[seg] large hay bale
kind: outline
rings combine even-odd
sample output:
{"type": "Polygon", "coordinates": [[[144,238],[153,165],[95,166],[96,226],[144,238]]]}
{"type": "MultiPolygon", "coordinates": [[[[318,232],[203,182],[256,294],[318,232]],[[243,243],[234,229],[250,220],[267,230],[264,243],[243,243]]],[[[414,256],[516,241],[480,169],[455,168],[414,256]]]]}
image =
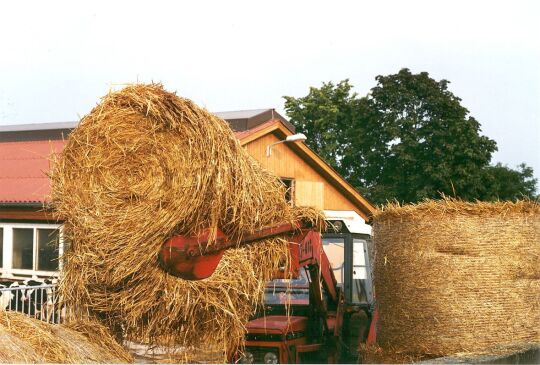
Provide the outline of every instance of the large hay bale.
{"type": "Polygon", "coordinates": [[[45,359],[37,353],[25,343],[25,341],[7,332],[0,326],[0,363],[7,363],[11,364],[16,363],[45,363],[45,359]]]}
{"type": "MultiPolygon", "coordinates": [[[[120,91],[110,93],[85,117],[71,134],[64,150],[55,163],[52,175],[52,200],[59,218],[64,221],[64,233],[72,243],[64,256],[64,274],[60,285],[66,305],[84,310],[103,319],[113,328],[123,327],[127,338],[147,341],[151,344],[180,343],[186,346],[206,344],[220,347],[228,353],[243,342],[245,324],[262,298],[264,284],[288,258],[287,243],[279,238],[228,251],[212,277],[198,282],[185,281],[169,275],[158,267],[157,255],[163,243],[174,234],[195,234],[205,228],[220,229],[236,241],[244,234],[278,222],[291,221],[295,214],[285,200],[283,187],[278,178],[266,171],[244,150],[226,122],[187,100],[166,91],[159,85],[131,85],[120,91]]],[[[318,213],[310,211],[306,216],[315,217],[318,213]]]]}
{"type": "Polygon", "coordinates": [[[0,311],[0,363],[121,363],[132,362],[132,358],[98,322],[85,322],[81,323],[75,322],[71,325],[55,325],[31,318],[16,312],[0,311]]]}
{"type": "Polygon", "coordinates": [[[439,201],[428,201],[415,205],[400,206],[391,204],[374,215],[373,222],[374,241],[376,253],[374,272],[376,292],[380,313],[378,341],[382,347],[400,353],[440,356],[461,352],[478,352],[497,346],[540,341],[540,205],[534,202],[469,203],[446,199],[439,201]]]}

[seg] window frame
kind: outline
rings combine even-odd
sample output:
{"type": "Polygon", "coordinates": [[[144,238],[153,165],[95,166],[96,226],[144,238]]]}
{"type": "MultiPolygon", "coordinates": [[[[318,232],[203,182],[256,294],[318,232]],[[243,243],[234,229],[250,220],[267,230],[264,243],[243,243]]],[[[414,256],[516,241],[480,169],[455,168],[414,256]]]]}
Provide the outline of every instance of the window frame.
{"type": "Polygon", "coordinates": [[[279,180],[286,190],[285,198],[286,198],[288,204],[292,206],[296,205],[295,204],[295,179],[291,177],[279,177],[279,180]],[[289,184],[288,186],[286,182],[290,183],[289,184]],[[288,197],[286,196],[289,195],[288,197]]]}
{"type": "Polygon", "coordinates": [[[337,284],[339,287],[343,287],[345,284],[345,276],[346,274],[345,269],[347,238],[347,236],[342,234],[324,234],[321,238],[323,249],[330,262],[330,268],[333,272],[335,277],[337,272],[341,273],[340,274],[341,282],[338,281],[336,277],[337,284]],[[342,249],[343,261],[339,267],[334,268],[331,261],[330,257],[329,252],[326,251],[325,247],[331,244],[337,245],[337,242],[327,242],[330,240],[342,240],[341,244],[343,245],[342,249]]]}
{"type": "MultiPolygon", "coordinates": [[[[32,227],[24,227],[26,228],[18,227],[12,227],[11,262],[11,266],[13,270],[30,270],[34,271],[35,266],[36,246],[36,228],[32,227]],[[15,267],[15,246],[16,248],[15,242],[16,230],[27,231],[31,233],[31,255],[32,255],[31,260],[31,269],[23,268],[19,267],[15,267]]],[[[21,250],[20,255],[21,266],[25,266],[24,264],[26,260],[23,253],[26,251],[21,247],[18,248],[21,250]]],[[[25,241],[25,243],[30,243],[25,241]]]]}
{"type": "Polygon", "coordinates": [[[351,234],[351,243],[350,252],[352,259],[350,263],[351,267],[349,268],[350,272],[351,283],[350,294],[350,301],[354,303],[363,304],[367,303],[369,305],[373,305],[373,290],[372,273],[372,269],[371,265],[373,264],[370,259],[370,237],[368,236],[357,234],[351,234]],[[364,280],[364,288],[366,292],[366,298],[367,302],[359,302],[353,301],[354,293],[354,289],[352,285],[354,282],[354,280],[364,280]],[[354,245],[361,245],[361,250],[363,251],[364,265],[354,265],[354,245]],[[355,267],[360,267],[364,269],[366,277],[363,279],[354,279],[354,273],[355,267]]]}
{"type": "Polygon", "coordinates": [[[366,234],[352,233],[337,233],[329,232],[322,235],[323,239],[327,238],[332,239],[341,238],[345,238],[344,255],[344,262],[343,283],[342,287],[344,291],[345,299],[346,303],[362,306],[372,306],[374,302],[373,293],[373,288],[371,266],[372,264],[369,249],[370,251],[371,240],[370,236],[366,234]],[[363,246],[367,275],[365,283],[365,286],[367,294],[367,302],[353,302],[353,286],[353,245],[355,239],[366,242],[363,246]]]}
{"type": "Polygon", "coordinates": [[[25,278],[34,276],[43,277],[57,277],[62,268],[62,262],[59,260],[57,271],[34,270],[38,265],[38,229],[54,229],[59,231],[59,241],[58,254],[60,258],[63,254],[64,243],[63,234],[63,228],[61,224],[35,223],[16,223],[0,222],[0,226],[3,230],[3,261],[0,270],[0,277],[12,279],[25,278]],[[19,269],[13,268],[13,230],[18,228],[27,229],[33,229],[33,248],[32,269],[19,269]]]}

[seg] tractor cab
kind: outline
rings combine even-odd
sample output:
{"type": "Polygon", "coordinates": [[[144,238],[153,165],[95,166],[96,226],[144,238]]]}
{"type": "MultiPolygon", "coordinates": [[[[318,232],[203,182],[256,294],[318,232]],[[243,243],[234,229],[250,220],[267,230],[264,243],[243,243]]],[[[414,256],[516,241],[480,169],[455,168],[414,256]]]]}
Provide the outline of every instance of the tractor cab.
{"type": "Polygon", "coordinates": [[[340,219],[330,219],[320,242],[322,249],[321,255],[328,257],[319,263],[307,265],[299,268],[299,275],[293,279],[276,279],[268,283],[265,289],[265,303],[247,325],[246,346],[242,354],[238,358],[239,363],[305,363],[342,362],[351,357],[357,357],[358,345],[366,340],[371,321],[373,304],[373,289],[370,272],[370,234],[354,232],[350,222],[340,219]],[[319,290],[334,285],[338,296],[334,299],[324,290],[319,290]],[[323,283],[328,277],[332,277],[332,283],[323,283]],[[325,270],[331,275],[324,275],[325,270]]]}
{"type": "Polygon", "coordinates": [[[370,246],[371,241],[369,235],[361,233],[357,233],[351,232],[343,220],[329,220],[327,230],[322,235],[323,248],[331,264],[332,269],[338,285],[343,291],[346,303],[353,305],[368,306],[373,303],[373,289],[370,272],[370,255],[371,251],[370,246]]]}

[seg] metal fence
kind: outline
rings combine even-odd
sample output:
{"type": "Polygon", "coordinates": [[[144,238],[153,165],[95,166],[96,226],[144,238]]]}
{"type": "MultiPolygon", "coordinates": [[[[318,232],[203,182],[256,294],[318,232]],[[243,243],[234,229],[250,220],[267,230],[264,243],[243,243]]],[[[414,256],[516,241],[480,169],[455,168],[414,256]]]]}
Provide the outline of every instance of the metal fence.
{"type": "Polygon", "coordinates": [[[4,287],[0,286],[0,310],[19,312],[30,317],[38,319],[49,323],[53,323],[57,324],[65,322],[66,314],[65,308],[61,308],[59,305],[57,285],[53,284],[45,284],[37,286],[16,286],[4,287]]]}

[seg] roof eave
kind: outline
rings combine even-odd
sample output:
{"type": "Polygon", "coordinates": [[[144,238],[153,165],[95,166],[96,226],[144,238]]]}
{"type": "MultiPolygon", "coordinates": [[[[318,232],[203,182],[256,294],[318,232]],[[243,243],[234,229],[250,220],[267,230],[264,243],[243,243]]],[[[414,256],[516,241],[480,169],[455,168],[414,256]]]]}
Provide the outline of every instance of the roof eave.
{"type": "Polygon", "coordinates": [[[35,201],[37,202],[0,202],[0,208],[41,208],[39,209],[47,208],[48,204],[43,202],[39,202],[35,201]]]}

